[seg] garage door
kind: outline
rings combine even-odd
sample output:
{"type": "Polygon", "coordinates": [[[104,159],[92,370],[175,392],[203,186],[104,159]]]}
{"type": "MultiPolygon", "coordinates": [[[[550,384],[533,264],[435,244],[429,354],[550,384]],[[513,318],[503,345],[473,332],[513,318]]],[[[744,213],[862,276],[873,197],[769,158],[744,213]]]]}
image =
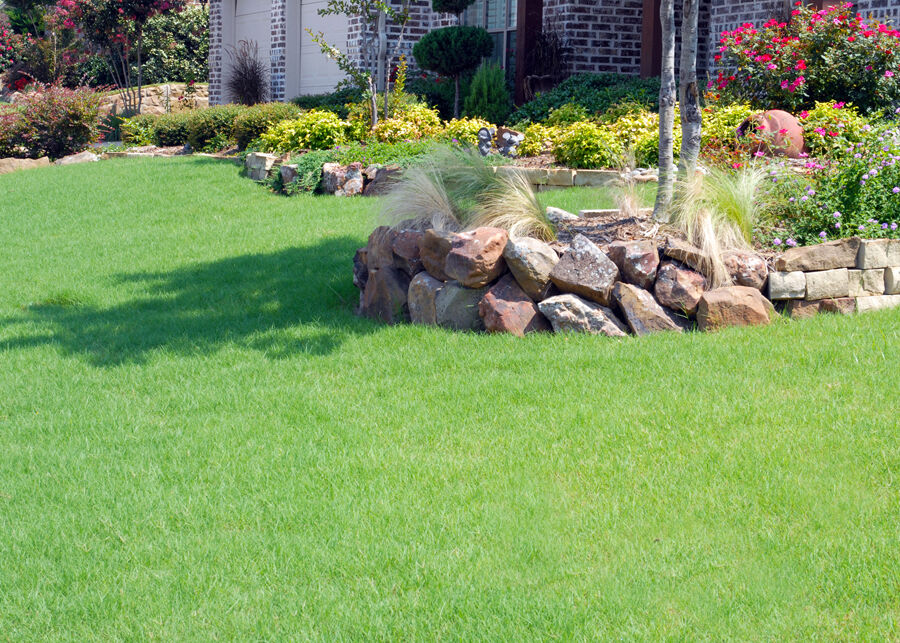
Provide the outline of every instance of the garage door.
{"type": "Polygon", "coordinates": [[[269,57],[270,51],[270,0],[235,0],[235,36],[233,42],[237,48],[242,40],[257,43],[259,50],[259,57],[268,67],[270,63],[269,57]]]}
{"type": "Polygon", "coordinates": [[[347,17],[338,15],[319,16],[317,11],[327,5],[326,0],[303,0],[301,4],[301,21],[302,27],[300,53],[300,94],[314,94],[331,91],[339,81],[345,77],[334,62],[321,53],[320,46],[313,42],[304,29],[308,28],[315,33],[322,31],[327,42],[341,49],[346,48],[347,36],[347,17]]]}

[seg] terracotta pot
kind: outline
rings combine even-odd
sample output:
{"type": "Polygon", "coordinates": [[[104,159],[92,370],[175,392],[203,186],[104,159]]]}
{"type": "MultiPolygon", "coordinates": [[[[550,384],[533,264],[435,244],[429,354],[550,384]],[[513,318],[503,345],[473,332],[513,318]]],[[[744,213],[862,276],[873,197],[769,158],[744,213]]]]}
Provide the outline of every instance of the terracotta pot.
{"type": "Polygon", "coordinates": [[[738,129],[738,136],[745,136],[753,128],[758,135],[766,139],[750,149],[754,154],[761,151],[766,154],[776,156],[785,156],[796,159],[801,157],[801,153],[807,152],[801,125],[798,119],[789,113],[781,110],[770,110],[745,120],[738,129]]]}

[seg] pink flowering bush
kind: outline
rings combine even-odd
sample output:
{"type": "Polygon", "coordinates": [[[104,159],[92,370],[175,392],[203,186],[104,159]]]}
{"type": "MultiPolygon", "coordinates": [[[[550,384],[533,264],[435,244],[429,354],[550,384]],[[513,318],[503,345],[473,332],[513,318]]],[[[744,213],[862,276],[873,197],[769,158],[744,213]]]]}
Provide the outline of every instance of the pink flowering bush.
{"type": "Polygon", "coordinates": [[[717,77],[710,81],[708,88],[714,96],[748,102],[760,109],[780,108],[795,112],[821,102],[838,100],[853,104],[864,113],[896,107],[900,100],[900,31],[878,21],[865,19],[854,11],[850,2],[817,11],[797,1],[789,23],[773,19],[760,26],[745,23],[733,31],[722,32],[715,58],[719,66],[717,77]]]}
{"type": "Polygon", "coordinates": [[[798,115],[804,134],[804,138],[811,156],[837,159],[845,155],[853,145],[864,140],[867,134],[873,127],[867,118],[860,115],[855,107],[848,103],[830,101],[825,103],[819,102],[811,109],[801,111],[798,115]]]}

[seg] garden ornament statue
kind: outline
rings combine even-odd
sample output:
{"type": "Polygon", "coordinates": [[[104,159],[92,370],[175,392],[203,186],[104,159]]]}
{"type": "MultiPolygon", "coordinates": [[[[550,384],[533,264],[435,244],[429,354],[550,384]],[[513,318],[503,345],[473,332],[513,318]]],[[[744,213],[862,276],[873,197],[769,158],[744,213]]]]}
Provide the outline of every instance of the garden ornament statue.
{"type": "Polygon", "coordinates": [[[487,128],[483,127],[477,132],[478,146],[478,150],[482,156],[487,156],[491,152],[493,145],[493,140],[495,132],[495,128],[487,128]]]}
{"type": "Polygon", "coordinates": [[[753,136],[755,142],[750,151],[756,155],[764,154],[779,156],[786,156],[793,159],[799,158],[808,151],[805,144],[802,127],[798,119],[794,116],[782,110],[769,110],[745,120],[739,127],[737,131],[738,137],[753,136]]]}
{"type": "Polygon", "coordinates": [[[513,158],[517,156],[517,149],[519,145],[524,139],[524,135],[508,128],[502,127],[498,130],[492,127],[490,128],[482,128],[477,132],[478,144],[478,149],[482,156],[487,156],[495,148],[502,155],[506,157],[513,158]]]}

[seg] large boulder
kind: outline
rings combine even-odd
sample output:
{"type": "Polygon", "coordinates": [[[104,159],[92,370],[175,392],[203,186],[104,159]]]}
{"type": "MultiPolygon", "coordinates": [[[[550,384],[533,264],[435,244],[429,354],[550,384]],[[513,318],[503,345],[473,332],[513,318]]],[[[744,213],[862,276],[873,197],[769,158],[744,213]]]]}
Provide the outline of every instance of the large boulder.
{"type": "Polygon", "coordinates": [[[619,241],[611,243],[607,249],[608,256],[616,265],[626,281],[645,289],[651,289],[657,276],[657,270],[660,262],[656,244],[648,240],[639,240],[635,241],[619,241]]]}
{"type": "Polygon", "coordinates": [[[771,302],[767,299],[755,288],[743,286],[729,286],[708,291],[702,296],[698,306],[697,319],[700,330],[707,331],[734,326],[768,325],[776,313],[771,302]]]}
{"type": "Polygon", "coordinates": [[[538,301],[546,297],[550,284],[550,274],[552,270],[559,261],[559,257],[549,245],[537,239],[528,237],[516,239],[509,239],[503,253],[504,258],[509,269],[526,294],[531,298],[538,301]]]}
{"type": "Polygon", "coordinates": [[[391,240],[391,247],[395,257],[394,260],[395,266],[399,268],[411,276],[415,275],[424,269],[420,254],[420,246],[424,233],[418,230],[408,229],[396,230],[391,240]]]}
{"type": "Polygon", "coordinates": [[[539,331],[550,331],[550,325],[533,300],[525,293],[512,274],[507,274],[486,293],[479,303],[479,313],[483,319],[486,330],[490,332],[507,332],[521,337],[527,333],[539,331]]]}
{"type": "Polygon", "coordinates": [[[467,288],[454,281],[449,281],[441,288],[435,299],[435,316],[437,325],[455,330],[484,330],[484,324],[479,312],[479,304],[487,291],[487,287],[473,289],[467,288]]]}
{"type": "Polygon", "coordinates": [[[660,266],[654,288],[654,293],[660,304],[672,310],[690,315],[694,314],[702,294],[707,288],[707,280],[703,275],[673,262],[666,261],[660,266]]]}
{"type": "Polygon", "coordinates": [[[425,269],[431,276],[442,281],[449,281],[450,277],[444,271],[447,256],[450,251],[455,233],[428,229],[420,240],[420,258],[425,269]]]}
{"type": "Polygon", "coordinates": [[[100,161],[100,156],[88,150],[63,157],[56,160],[54,164],[63,166],[100,161]]]}
{"type": "Polygon", "coordinates": [[[551,206],[546,207],[546,214],[547,218],[552,224],[557,225],[564,223],[570,223],[578,221],[581,217],[565,210],[551,206]]]}
{"type": "Polygon", "coordinates": [[[563,292],[570,292],[604,305],[609,305],[611,292],[620,275],[615,263],[584,235],[578,233],[573,240],[570,247],[563,255],[550,274],[551,281],[563,292]]]}
{"type": "Polygon", "coordinates": [[[731,250],[723,253],[722,258],[725,266],[736,285],[748,286],[762,290],[766,283],[768,275],[768,269],[765,259],[755,252],[740,250],[731,250]]]}
{"type": "Polygon", "coordinates": [[[351,196],[362,195],[364,184],[362,172],[362,164],[357,161],[346,166],[335,163],[325,163],[323,167],[322,188],[323,192],[337,196],[351,196]]]}
{"type": "Polygon", "coordinates": [[[384,167],[377,167],[371,166],[365,170],[364,174],[367,180],[365,183],[364,196],[380,196],[385,195],[390,192],[399,176],[401,171],[399,165],[391,165],[384,167]]]}
{"type": "Polygon", "coordinates": [[[503,252],[508,240],[508,233],[503,228],[482,227],[471,231],[456,234],[452,240],[450,250],[447,255],[443,271],[452,279],[469,288],[479,288],[487,285],[496,280],[505,270],[503,252]]]}
{"type": "Polygon", "coordinates": [[[408,293],[410,278],[406,273],[391,266],[369,271],[368,277],[362,299],[360,313],[364,316],[379,320],[389,324],[395,324],[408,320],[408,293]]]}
{"type": "Polygon", "coordinates": [[[669,331],[682,332],[681,326],[665,311],[648,291],[633,285],[622,282],[617,282],[613,290],[613,296],[618,307],[633,333],[640,336],[662,331],[669,331]]]}
{"type": "Polygon", "coordinates": [[[433,325],[437,324],[436,302],[437,297],[444,285],[444,282],[437,280],[426,272],[420,272],[411,280],[408,291],[408,306],[411,323],[433,325]]]}
{"type": "Polygon", "coordinates": [[[588,301],[572,294],[564,294],[548,298],[538,303],[539,309],[550,322],[555,332],[580,332],[618,337],[624,336],[628,333],[625,326],[610,309],[594,302],[588,301]]]}
{"type": "Polygon", "coordinates": [[[0,175],[6,174],[16,171],[41,167],[45,167],[50,165],[50,159],[47,157],[41,157],[37,159],[2,158],[0,158],[0,175]]]}
{"type": "Polygon", "coordinates": [[[705,274],[708,268],[709,260],[708,256],[700,249],[684,240],[674,237],[668,237],[666,244],[663,250],[663,255],[687,265],[697,271],[705,274]]]}
{"type": "Polygon", "coordinates": [[[808,246],[791,248],[776,260],[775,269],[782,272],[799,271],[809,272],[829,270],[843,268],[855,268],[861,241],[857,236],[830,242],[808,246]]]}
{"type": "Polygon", "coordinates": [[[366,260],[367,266],[370,271],[376,270],[383,267],[393,267],[395,263],[395,259],[393,251],[393,240],[397,233],[391,228],[387,226],[380,226],[375,228],[369,237],[366,249],[366,260]]]}
{"type": "Polygon", "coordinates": [[[368,277],[367,252],[367,247],[357,249],[353,259],[353,282],[356,287],[361,290],[364,290],[368,277]]]}
{"type": "Polygon", "coordinates": [[[245,159],[245,167],[248,175],[252,180],[259,181],[265,180],[279,158],[278,155],[256,152],[247,155],[245,159]]]}

